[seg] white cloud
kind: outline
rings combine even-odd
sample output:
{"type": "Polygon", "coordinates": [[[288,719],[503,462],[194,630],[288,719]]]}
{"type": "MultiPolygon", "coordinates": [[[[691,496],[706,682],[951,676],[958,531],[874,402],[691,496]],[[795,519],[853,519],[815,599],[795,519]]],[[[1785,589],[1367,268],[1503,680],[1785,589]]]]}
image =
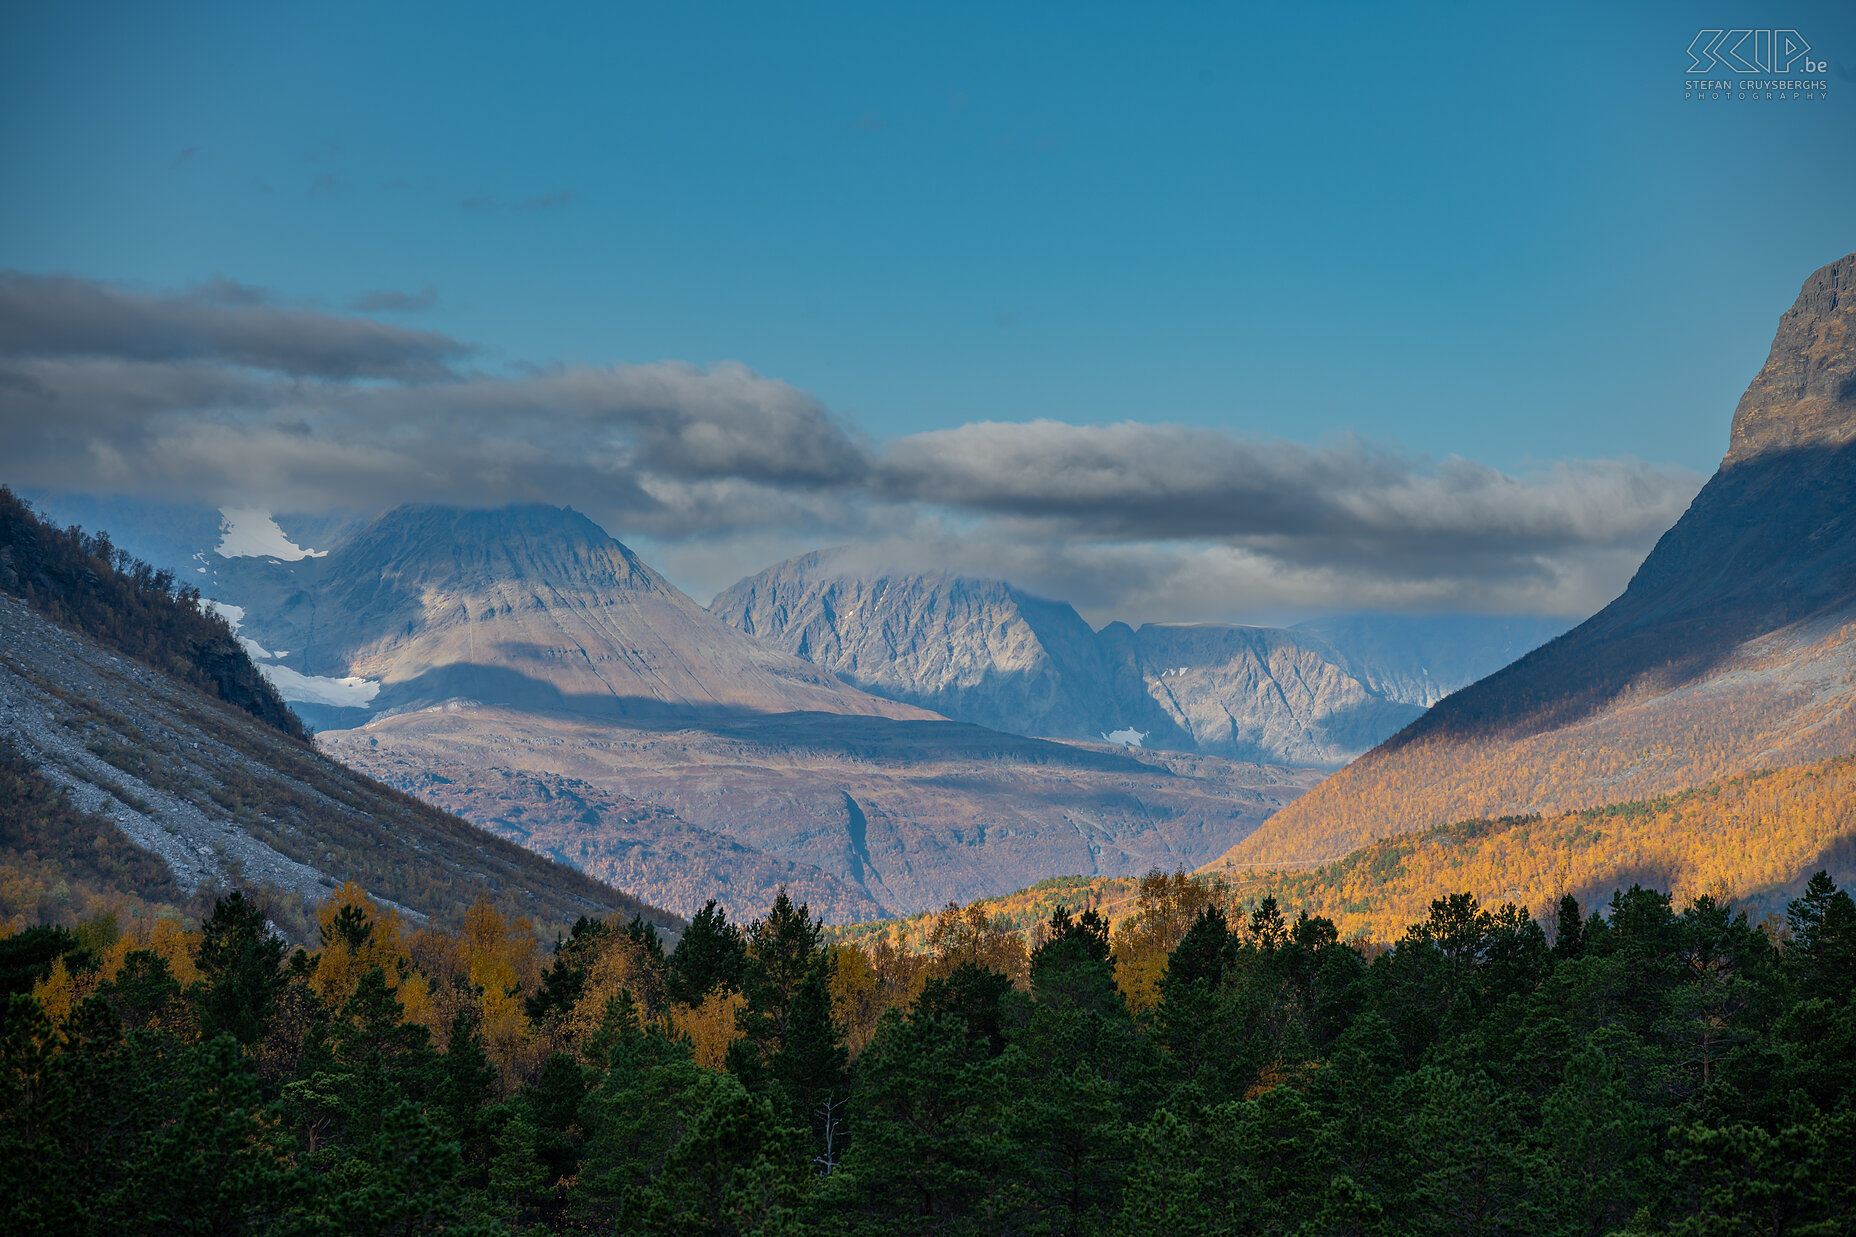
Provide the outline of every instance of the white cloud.
{"type": "Polygon", "coordinates": [[[266,291],[225,282],[163,295],[70,278],[0,275],[0,451],[15,485],[212,502],[229,513],[223,552],[303,557],[263,512],[380,508],[408,501],[474,506],[536,501],[576,505],[623,538],[648,540],[679,579],[709,593],[791,551],[850,541],[891,557],[995,574],[1076,603],[1088,616],[1225,618],[1272,609],[1377,607],[1581,613],[1607,601],[1701,486],[1696,473],[1626,460],[1570,461],[1515,473],[1456,457],[1435,461],[1352,439],[1313,446],[1135,420],[1084,426],[1053,420],[975,423],[874,444],[803,391],[737,363],[534,367],[504,376],[461,368],[476,350],[435,332],[408,331],[355,315],[280,308],[266,291]]]}

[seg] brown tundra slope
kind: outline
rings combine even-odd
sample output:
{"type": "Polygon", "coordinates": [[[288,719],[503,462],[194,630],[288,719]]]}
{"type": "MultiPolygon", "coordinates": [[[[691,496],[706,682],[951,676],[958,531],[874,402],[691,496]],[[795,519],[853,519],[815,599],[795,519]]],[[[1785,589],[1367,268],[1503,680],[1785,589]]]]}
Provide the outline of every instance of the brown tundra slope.
{"type": "Polygon", "coordinates": [[[888,722],[814,714],[784,714],[616,724],[606,719],[455,703],[386,718],[359,729],[318,736],[331,755],[498,833],[686,915],[713,896],[736,914],[759,913],[782,884],[834,922],[855,922],[1008,891],[1055,873],[1118,875],[1201,864],[1315,782],[1319,773],[1200,757],[1028,740],[954,722],[888,722]]]}
{"type": "Polygon", "coordinates": [[[1340,772],[1231,849],[1213,868],[1301,864],[1335,858],[1375,839],[1475,817],[1556,812],[1661,795],[1755,770],[1819,761],[1856,751],[1856,746],[1856,433],[1856,258],[1855,253],[1814,272],[1781,320],[1768,359],[1737,406],[1725,461],[1679,522],[1659,541],[1621,597],[1579,627],[1438,703],[1420,719],[1340,772]]]}

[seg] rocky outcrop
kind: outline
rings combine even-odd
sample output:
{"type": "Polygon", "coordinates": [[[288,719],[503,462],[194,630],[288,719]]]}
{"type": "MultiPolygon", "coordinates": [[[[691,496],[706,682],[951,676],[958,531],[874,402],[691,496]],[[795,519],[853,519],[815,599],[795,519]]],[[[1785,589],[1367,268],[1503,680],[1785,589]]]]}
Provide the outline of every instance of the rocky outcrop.
{"type": "Polygon", "coordinates": [[[1734,415],[1725,466],[1738,465],[1765,453],[1816,447],[1837,447],[1856,437],[1856,319],[1856,253],[1815,271],[1806,281],[1795,303],[1782,317],[1766,362],[1742,397],[1734,415]]]}
{"type": "Polygon", "coordinates": [[[1136,690],[1104,690],[1117,672],[1115,657],[1071,606],[1034,597],[1001,581],[966,578],[947,573],[861,573],[844,570],[829,552],[804,555],[739,582],[714,598],[710,612],[767,645],[806,660],[864,691],[917,705],[952,718],[1013,733],[1100,740],[1102,734],[1127,727],[1153,733],[1176,725],[1136,690]]]}
{"type": "Polygon", "coordinates": [[[1161,730],[1159,745],[1317,767],[1331,767],[1353,757],[1419,714],[1423,707],[1375,692],[1321,641],[1290,630],[1211,624],[1147,624],[1135,631],[1116,623],[1104,629],[1101,637],[1138,681],[1138,687],[1185,739],[1176,744],[1161,730]]]}

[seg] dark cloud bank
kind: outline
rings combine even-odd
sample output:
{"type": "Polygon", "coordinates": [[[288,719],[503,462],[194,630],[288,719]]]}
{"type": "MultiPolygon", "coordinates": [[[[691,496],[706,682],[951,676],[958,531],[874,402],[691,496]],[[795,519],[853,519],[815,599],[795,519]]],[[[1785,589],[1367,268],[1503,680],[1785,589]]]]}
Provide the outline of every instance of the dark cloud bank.
{"type": "MultiPolygon", "coordinates": [[[[0,480],[18,486],[298,511],[381,507],[406,500],[488,505],[517,501],[572,503],[623,536],[650,539],[700,591],[820,542],[856,541],[887,561],[993,573],[1075,601],[1092,617],[1229,617],[1281,608],[1355,606],[1580,613],[1604,603],[1693,496],[1701,477],[1628,460],[1567,463],[1516,476],[1460,458],[1434,462],[1353,440],[1315,447],[1161,424],[976,423],[873,444],[803,391],[734,363],[553,367],[492,374],[469,343],[360,316],[280,305],[261,290],[223,281],[160,294],[69,277],[0,273],[0,480]]],[[[431,294],[363,293],[350,304],[376,313],[424,308],[431,294]]]]}

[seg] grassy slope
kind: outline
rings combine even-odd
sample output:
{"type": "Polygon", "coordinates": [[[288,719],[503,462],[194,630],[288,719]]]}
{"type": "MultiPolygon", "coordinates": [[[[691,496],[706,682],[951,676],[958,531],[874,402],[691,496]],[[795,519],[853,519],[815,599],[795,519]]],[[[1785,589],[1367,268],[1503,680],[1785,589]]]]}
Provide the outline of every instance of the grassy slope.
{"type": "Polygon", "coordinates": [[[0,735],[0,923],[72,923],[107,906],[127,905],[151,912],[165,908],[177,912],[188,899],[160,858],[131,842],[111,821],[76,809],[62,789],[48,782],[10,739],[0,735]]]}

